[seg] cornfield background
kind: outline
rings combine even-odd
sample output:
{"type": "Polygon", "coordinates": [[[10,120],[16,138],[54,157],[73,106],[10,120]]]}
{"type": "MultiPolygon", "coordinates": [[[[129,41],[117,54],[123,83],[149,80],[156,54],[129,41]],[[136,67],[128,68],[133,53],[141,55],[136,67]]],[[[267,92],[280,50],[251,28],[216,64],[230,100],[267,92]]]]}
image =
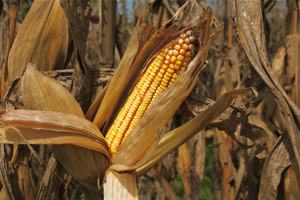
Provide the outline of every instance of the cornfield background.
{"type": "MultiPolygon", "coordinates": [[[[135,171],[139,199],[227,199],[300,199],[300,61],[299,0],[136,0],[0,0],[0,59],[1,71],[0,152],[0,199],[103,199],[105,176],[105,171],[109,165],[119,163],[124,173],[135,171]],[[97,121],[97,110],[107,91],[125,86],[118,84],[111,86],[114,75],[133,74],[130,70],[117,72],[118,68],[126,65],[133,51],[143,51],[144,55],[135,57],[137,61],[150,59],[142,48],[134,49],[134,43],[144,44],[158,29],[162,35],[174,20],[182,18],[183,12],[190,21],[201,15],[205,16],[200,30],[207,31],[212,39],[203,39],[204,56],[200,60],[196,78],[192,80],[193,89],[178,107],[160,130],[160,134],[164,135],[198,116],[214,116],[199,122],[199,129],[184,130],[191,133],[187,141],[175,143],[162,159],[157,159],[153,165],[135,166],[141,158],[137,155],[125,154],[132,149],[121,152],[114,159],[108,156],[105,142],[96,137],[104,147],[99,147],[102,156],[89,152],[96,149],[93,145],[83,151],[79,147],[88,147],[88,140],[72,138],[71,132],[81,132],[73,127],[81,125],[74,117],[74,124],[64,124],[69,116],[52,114],[56,120],[40,127],[30,120],[38,119],[38,113],[25,110],[56,111],[84,117],[97,125],[102,132],[107,131],[107,124],[97,121]],[[182,8],[190,2],[200,5],[198,9],[186,13],[182,8]],[[71,133],[66,137],[54,136],[55,132],[71,133]],[[85,160],[97,160],[99,169],[85,160]],[[51,128],[53,124],[62,122],[60,128],[51,128]],[[11,122],[14,116],[21,116],[18,122],[11,122]],[[74,145],[72,151],[62,149],[74,145]],[[50,132],[40,130],[48,126],[50,132]],[[87,178],[83,175],[86,171],[90,173],[87,178]],[[126,163],[130,168],[122,168],[126,163]],[[19,135],[8,129],[16,130],[19,135]],[[127,162],[129,158],[136,162],[127,162]],[[92,184],[96,189],[90,190],[92,184]]],[[[178,23],[184,27],[189,25],[185,18],[178,23]]],[[[170,94],[175,99],[181,99],[180,95],[170,94]]],[[[113,113],[102,108],[107,116],[113,113]]],[[[83,123],[82,130],[91,125],[83,123]]],[[[119,107],[112,103],[111,110],[119,107]]],[[[162,43],[168,37],[161,37],[162,43]]],[[[118,171],[118,165],[111,169],[118,171]]],[[[167,109],[161,112],[174,112],[167,109]]]]}

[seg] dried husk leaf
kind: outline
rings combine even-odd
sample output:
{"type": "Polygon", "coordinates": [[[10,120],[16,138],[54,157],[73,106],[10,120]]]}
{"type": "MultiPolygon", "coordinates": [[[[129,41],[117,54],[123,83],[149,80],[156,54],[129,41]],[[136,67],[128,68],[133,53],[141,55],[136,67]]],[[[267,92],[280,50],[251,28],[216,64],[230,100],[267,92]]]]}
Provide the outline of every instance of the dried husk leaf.
{"type": "Polygon", "coordinates": [[[113,114],[118,112],[118,107],[121,106],[126,96],[125,94],[129,91],[132,85],[135,81],[139,75],[149,58],[151,58],[161,47],[165,45],[180,28],[180,23],[183,18],[187,16],[188,11],[191,9],[195,2],[190,1],[185,4],[167,24],[153,34],[153,29],[152,25],[145,26],[145,21],[140,20],[135,30],[132,35],[123,57],[114,76],[109,85],[107,91],[95,117],[94,122],[99,126],[97,127],[102,127],[104,124],[109,125],[111,121],[113,114]]]}
{"type": "MultiPolygon", "coordinates": [[[[28,109],[48,111],[54,111],[71,114],[78,116],[76,127],[82,127],[81,133],[84,132],[84,128],[88,129],[92,127],[92,133],[96,133],[98,139],[93,142],[90,142],[90,134],[86,134],[80,135],[80,137],[73,134],[66,135],[66,139],[72,140],[72,136],[77,142],[76,146],[70,145],[56,145],[52,147],[53,152],[58,160],[68,172],[73,177],[91,188],[96,188],[96,182],[98,174],[104,172],[108,164],[108,148],[102,135],[96,127],[91,125],[87,120],[84,119],[84,115],[79,105],[73,97],[67,90],[54,80],[43,75],[37,71],[29,64],[21,80],[21,89],[24,102],[24,108],[28,109]],[[78,147],[77,146],[90,146],[94,148],[97,146],[97,142],[100,147],[96,147],[103,150],[104,154],[100,154],[97,152],[78,147]],[[85,120],[85,124],[79,121],[81,120],[85,120]],[[87,137],[87,140],[82,138],[87,137]]],[[[64,118],[61,114],[56,116],[64,123],[73,123],[70,118],[64,118]]],[[[62,142],[63,138],[56,138],[62,142]]],[[[71,129],[74,133],[78,132],[71,129]]]]}
{"type": "Polygon", "coordinates": [[[190,63],[187,70],[179,76],[177,80],[164,92],[161,95],[146,112],[129,135],[113,158],[112,162],[115,164],[122,164],[130,166],[137,162],[144,157],[148,149],[157,143],[159,130],[162,129],[167,122],[174,114],[178,108],[192,90],[195,84],[201,68],[203,67],[207,51],[207,44],[209,29],[210,19],[208,14],[208,19],[204,20],[195,21],[194,28],[197,28],[202,35],[199,36],[203,45],[195,57],[190,63]],[[126,158],[126,155],[130,155],[130,158],[126,158]],[[161,113],[158,116],[157,113],[161,113]],[[137,152],[136,149],[140,149],[137,152]]]}
{"type": "Polygon", "coordinates": [[[107,175],[106,173],[105,181],[103,186],[104,190],[104,199],[108,199],[121,200],[125,199],[128,200],[137,200],[138,198],[138,191],[136,185],[136,180],[135,176],[131,174],[123,173],[121,174],[114,171],[108,170],[107,175]]]}
{"type": "Polygon", "coordinates": [[[77,115],[78,116],[84,118],[84,114],[79,104],[67,90],[67,89],[61,86],[57,81],[42,74],[35,69],[35,65],[29,63],[21,79],[21,89],[24,107],[25,109],[38,110],[45,110],[61,112],[77,115]]]}
{"type": "Polygon", "coordinates": [[[0,116],[2,122],[1,127],[1,136],[0,143],[21,144],[64,144],[60,149],[58,145],[54,145],[53,148],[56,155],[63,160],[61,162],[68,172],[76,179],[87,186],[96,187],[96,181],[98,174],[104,173],[108,165],[109,151],[104,139],[96,126],[87,120],[73,115],[55,112],[20,110],[15,110],[11,111],[3,111],[0,116]],[[72,163],[76,165],[71,166],[72,163]]]}
{"type": "Polygon", "coordinates": [[[7,143],[12,144],[16,143],[23,144],[72,144],[79,146],[95,151],[101,152],[108,157],[109,155],[107,148],[106,149],[104,139],[96,126],[89,121],[75,115],[49,111],[14,110],[4,111],[0,112],[1,126],[1,143],[7,143]]]}
{"type": "Polygon", "coordinates": [[[21,76],[25,69],[27,63],[30,62],[36,64],[39,70],[47,70],[58,69],[64,66],[67,54],[68,44],[68,29],[67,18],[65,17],[63,9],[61,8],[59,0],[51,0],[47,1],[43,0],[35,0],[32,6],[25,18],[24,22],[19,30],[10,52],[7,65],[2,73],[1,96],[3,100],[10,86],[17,78],[21,76]]]}

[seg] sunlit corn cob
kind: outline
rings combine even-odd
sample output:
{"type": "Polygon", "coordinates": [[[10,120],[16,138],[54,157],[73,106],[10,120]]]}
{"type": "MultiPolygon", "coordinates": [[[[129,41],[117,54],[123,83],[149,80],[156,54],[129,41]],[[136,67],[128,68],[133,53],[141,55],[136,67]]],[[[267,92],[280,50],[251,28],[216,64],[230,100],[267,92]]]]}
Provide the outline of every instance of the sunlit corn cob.
{"type": "Polygon", "coordinates": [[[106,136],[107,143],[110,147],[112,153],[114,154],[127,136],[131,131],[145,112],[153,102],[155,98],[161,94],[167,87],[175,81],[180,71],[185,69],[192,58],[194,54],[194,43],[195,39],[192,35],[192,31],[189,30],[173,40],[160,50],[155,57],[150,63],[142,76],[133,89],[125,103],[117,115],[106,136]]]}

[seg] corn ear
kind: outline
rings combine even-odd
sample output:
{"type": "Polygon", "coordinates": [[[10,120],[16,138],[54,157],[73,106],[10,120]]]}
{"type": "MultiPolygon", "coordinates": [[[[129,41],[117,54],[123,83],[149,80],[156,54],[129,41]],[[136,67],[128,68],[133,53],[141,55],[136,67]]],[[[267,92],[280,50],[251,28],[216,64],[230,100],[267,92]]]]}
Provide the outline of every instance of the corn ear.
{"type": "Polygon", "coordinates": [[[164,47],[155,55],[153,60],[147,64],[145,71],[133,89],[127,100],[121,109],[109,130],[106,136],[106,139],[110,147],[112,153],[114,154],[125,139],[135,126],[139,120],[150,106],[151,106],[155,99],[173,83],[175,82],[180,72],[185,70],[194,53],[195,47],[194,43],[195,38],[192,34],[192,30],[187,30],[186,32],[181,34],[164,47]]]}

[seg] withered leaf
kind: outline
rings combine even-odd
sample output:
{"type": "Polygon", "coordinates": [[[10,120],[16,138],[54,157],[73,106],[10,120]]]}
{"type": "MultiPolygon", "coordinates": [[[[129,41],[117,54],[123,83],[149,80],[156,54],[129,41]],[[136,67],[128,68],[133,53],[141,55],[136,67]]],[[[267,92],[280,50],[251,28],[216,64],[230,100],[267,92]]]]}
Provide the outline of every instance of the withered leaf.
{"type": "Polygon", "coordinates": [[[276,199],[278,189],[277,189],[281,179],[282,174],[286,168],[290,166],[291,165],[290,154],[287,149],[288,149],[292,150],[291,145],[288,139],[287,135],[286,135],[281,138],[278,141],[275,145],[273,149],[268,156],[264,164],[262,173],[261,178],[259,193],[258,199],[262,200],[265,199],[276,199]]]}
{"type": "Polygon", "coordinates": [[[291,143],[296,164],[296,171],[297,179],[300,183],[300,133],[299,129],[300,119],[300,110],[285,92],[278,79],[272,70],[269,62],[265,42],[266,44],[261,7],[261,0],[246,1],[240,0],[235,0],[233,8],[233,16],[236,21],[237,29],[237,37],[249,60],[254,68],[261,78],[269,88],[271,93],[275,97],[274,99],[281,110],[284,119],[291,143]]]}
{"type": "Polygon", "coordinates": [[[47,1],[41,0],[34,1],[32,6],[25,18],[24,22],[19,30],[10,52],[9,55],[7,67],[2,74],[1,97],[4,98],[8,89],[15,80],[22,75],[28,62],[36,64],[39,70],[51,70],[63,67],[66,58],[68,43],[68,29],[67,18],[65,17],[63,9],[61,8],[59,0],[51,0],[47,1]]]}

